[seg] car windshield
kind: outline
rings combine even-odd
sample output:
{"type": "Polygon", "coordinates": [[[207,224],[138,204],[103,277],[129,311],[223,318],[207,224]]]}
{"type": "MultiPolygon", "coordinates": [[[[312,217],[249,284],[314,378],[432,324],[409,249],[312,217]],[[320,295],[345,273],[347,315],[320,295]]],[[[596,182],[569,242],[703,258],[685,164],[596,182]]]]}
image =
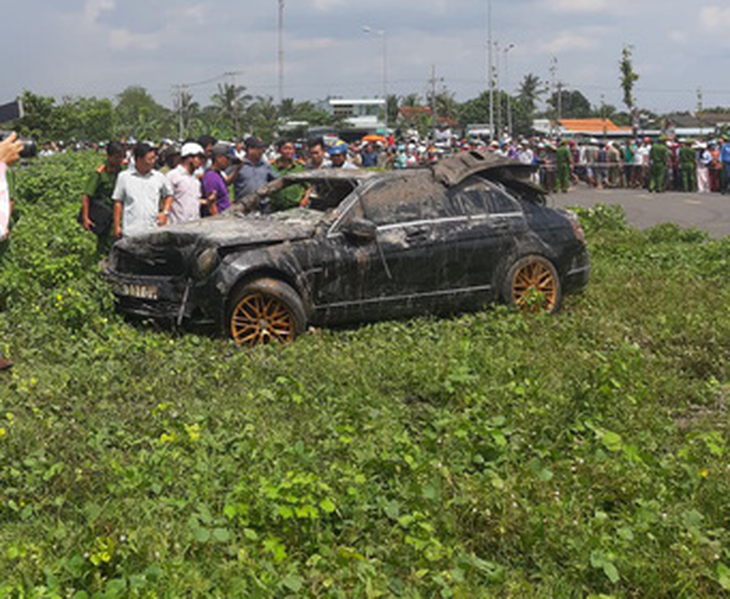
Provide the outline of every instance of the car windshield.
{"type": "Polygon", "coordinates": [[[355,189],[358,185],[358,181],[350,179],[321,179],[311,181],[312,190],[309,197],[309,209],[323,212],[338,207],[344,199],[348,197],[355,189]]]}

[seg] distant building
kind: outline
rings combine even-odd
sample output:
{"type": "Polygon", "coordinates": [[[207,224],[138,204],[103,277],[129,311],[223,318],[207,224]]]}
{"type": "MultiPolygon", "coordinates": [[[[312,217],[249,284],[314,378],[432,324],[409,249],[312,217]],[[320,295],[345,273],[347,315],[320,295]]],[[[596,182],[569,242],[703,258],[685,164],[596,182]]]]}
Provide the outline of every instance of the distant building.
{"type": "Polygon", "coordinates": [[[726,128],[730,125],[730,114],[722,113],[708,113],[710,112],[696,115],[688,114],[669,114],[664,119],[665,124],[664,127],[666,133],[680,138],[697,137],[701,137],[715,134],[718,130],[726,128]]]}
{"type": "Polygon", "coordinates": [[[582,119],[561,119],[559,122],[559,129],[558,134],[563,137],[574,137],[578,136],[597,137],[626,137],[632,135],[632,129],[629,127],[619,127],[609,119],[593,118],[586,118],[582,119]]]}
{"type": "Polygon", "coordinates": [[[342,137],[361,137],[366,134],[385,133],[385,123],[384,119],[386,104],[385,99],[329,99],[323,107],[333,117],[340,120],[345,126],[342,137]]]}

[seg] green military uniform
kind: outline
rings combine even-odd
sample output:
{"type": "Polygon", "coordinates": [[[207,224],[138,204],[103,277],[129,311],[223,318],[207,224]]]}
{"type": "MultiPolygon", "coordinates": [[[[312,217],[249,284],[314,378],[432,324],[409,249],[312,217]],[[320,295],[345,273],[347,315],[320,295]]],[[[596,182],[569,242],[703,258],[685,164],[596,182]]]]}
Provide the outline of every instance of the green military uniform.
{"type": "Polygon", "coordinates": [[[696,155],[693,149],[683,144],[679,151],[679,160],[682,182],[682,189],[686,192],[693,192],[697,190],[696,171],[696,155]]]}
{"type": "Polygon", "coordinates": [[[650,153],[651,169],[650,190],[658,193],[665,191],[665,186],[667,163],[670,153],[665,143],[658,142],[653,144],[650,153]]]}
{"type": "MultiPolygon", "coordinates": [[[[86,182],[83,193],[89,198],[89,214],[92,221],[95,219],[91,216],[93,209],[91,205],[95,203],[100,206],[102,211],[108,209],[110,216],[113,211],[113,205],[112,196],[121,167],[114,169],[110,166],[107,159],[103,164],[98,167],[89,177],[86,182]]],[[[97,236],[97,251],[101,254],[107,254],[109,251],[113,242],[113,235],[111,219],[108,223],[104,223],[103,229],[94,231],[97,236]]],[[[99,228],[102,223],[95,223],[99,228]]]]}
{"type": "MultiPolygon", "coordinates": [[[[304,184],[294,184],[273,194],[270,199],[270,207],[272,212],[285,210],[299,206],[307,188],[304,184]]],[[[283,177],[291,173],[302,172],[306,170],[302,164],[295,162],[288,166],[284,166],[277,162],[273,166],[274,173],[279,177],[283,177]]]]}
{"type": "Polygon", "coordinates": [[[571,161],[572,155],[568,145],[562,144],[557,150],[556,153],[557,179],[557,188],[563,192],[567,192],[569,188],[570,184],[571,161]]]}

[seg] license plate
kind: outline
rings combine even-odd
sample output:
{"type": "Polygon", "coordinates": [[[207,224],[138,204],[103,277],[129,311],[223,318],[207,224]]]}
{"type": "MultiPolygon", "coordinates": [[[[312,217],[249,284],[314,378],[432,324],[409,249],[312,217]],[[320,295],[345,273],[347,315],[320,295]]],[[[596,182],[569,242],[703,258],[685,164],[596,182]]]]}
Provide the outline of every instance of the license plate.
{"type": "Polygon", "coordinates": [[[158,300],[158,291],[157,287],[149,285],[122,284],[119,289],[119,294],[122,295],[133,297],[141,299],[154,300],[158,300]]]}

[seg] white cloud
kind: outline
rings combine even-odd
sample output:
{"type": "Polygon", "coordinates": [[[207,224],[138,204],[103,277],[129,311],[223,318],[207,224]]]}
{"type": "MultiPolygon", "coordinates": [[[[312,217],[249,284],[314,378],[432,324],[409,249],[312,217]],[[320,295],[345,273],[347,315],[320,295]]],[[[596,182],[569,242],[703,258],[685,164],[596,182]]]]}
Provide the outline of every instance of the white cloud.
{"type": "Polygon", "coordinates": [[[84,6],[83,15],[84,20],[87,24],[92,25],[96,23],[101,15],[105,11],[113,11],[115,8],[115,0],[87,0],[84,6]]]}
{"type": "Polygon", "coordinates": [[[111,48],[118,50],[124,50],[130,48],[137,50],[155,51],[159,49],[162,43],[161,34],[137,34],[125,29],[114,29],[109,32],[108,40],[111,48]]]}
{"type": "Polygon", "coordinates": [[[316,11],[323,12],[330,12],[334,8],[345,5],[345,0],[314,0],[314,7],[316,11]]]}
{"type": "Polygon", "coordinates": [[[730,8],[722,8],[714,6],[702,8],[700,12],[700,22],[703,29],[707,31],[724,31],[730,28],[730,8]]]}
{"type": "Polygon", "coordinates": [[[669,37],[670,41],[677,45],[682,46],[689,46],[690,40],[688,33],[686,31],[676,30],[669,33],[669,37]]]}
{"type": "Polygon", "coordinates": [[[185,7],[182,10],[181,15],[183,19],[189,21],[193,21],[198,24],[202,24],[205,20],[205,16],[207,12],[208,7],[203,4],[199,4],[191,6],[185,7]]]}
{"type": "Polygon", "coordinates": [[[336,45],[336,40],[329,38],[315,38],[311,39],[299,39],[292,41],[289,45],[292,50],[303,51],[329,49],[336,45]]]}
{"type": "Polygon", "coordinates": [[[610,7],[607,0],[549,0],[548,5],[549,9],[555,12],[575,13],[576,12],[602,12],[608,10],[610,7]]]}
{"type": "Polygon", "coordinates": [[[600,44],[594,36],[589,36],[571,32],[563,32],[550,41],[545,43],[539,44],[539,48],[542,52],[553,53],[558,53],[575,50],[583,50],[595,48],[600,44]]]}

